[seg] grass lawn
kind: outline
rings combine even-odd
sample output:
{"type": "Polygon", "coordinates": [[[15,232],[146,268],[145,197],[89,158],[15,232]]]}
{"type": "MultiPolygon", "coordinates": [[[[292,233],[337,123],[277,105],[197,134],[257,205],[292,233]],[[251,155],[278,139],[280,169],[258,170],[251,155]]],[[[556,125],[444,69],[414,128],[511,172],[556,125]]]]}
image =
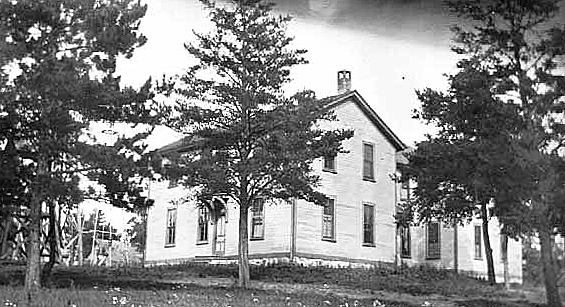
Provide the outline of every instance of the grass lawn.
{"type": "MultiPolygon", "coordinates": [[[[93,306],[156,306],[175,306],[192,307],[219,306],[223,307],[256,306],[364,306],[378,306],[374,300],[368,299],[361,300],[311,294],[293,295],[272,291],[243,290],[232,288],[216,288],[193,286],[173,286],[168,289],[124,289],[116,287],[112,288],[101,287],[96,289],[43,289],[37,294],[35,302],[28,304],[21,287],[0,286],[1,306],[50,306],[83,306],[88,307],[93,306]]],[[[401,304],[391,302],[381,302],[387,306],[420,306],[401,304]]]]}
{"type": "Polygon", "coordinates": [[[428,268],[333,269],[320,267],[304,267],[287,264],[271,266],[251,266],[251,276],[253,283],[270,286],[266,288],[255,287],[249,290],[243,290],[233,287],[234,278],[237,274],[237,267],[233,265],[213,265],[191,264],[145,268],[56,267],[52,279],[44,282],[45,287],[35,297],[32,303],[23,295],[24,266],[20,265],[0,265],[0,307],[17,306],[161,306],[221,306],[225,307],[250,306],[335,306],[360,307],[395,306],[416,307],[431,298],[432,307],[455,306],[477,307],[481,306],[518,307],[541,306],[534,301],[526,302],[526,296],[519,291],[507,292],[499,286],[491,286],[482,281],[445,271],[428,268]],[[214,279],[223,281],[223,285],[209,286],[190,282],[196,280],[204,281],[214,279]]]}

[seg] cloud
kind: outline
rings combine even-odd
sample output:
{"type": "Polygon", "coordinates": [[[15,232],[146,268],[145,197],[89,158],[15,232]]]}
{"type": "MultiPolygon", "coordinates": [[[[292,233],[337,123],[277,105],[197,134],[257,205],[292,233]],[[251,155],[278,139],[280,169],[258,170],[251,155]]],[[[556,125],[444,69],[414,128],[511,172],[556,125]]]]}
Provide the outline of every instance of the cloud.
{"type": "Polygon", "coordinates": [[[373,35],[379,35],[395,39],[416,41],[426,44],[435,44],[439,40],[448,40],[450,36],[449,25],[454,21],[448,14],[447,10],[442,4],[442,0],[306,0],[276,0],[277,9],[312,23],[315,23],[369,33],[373,35]]]}

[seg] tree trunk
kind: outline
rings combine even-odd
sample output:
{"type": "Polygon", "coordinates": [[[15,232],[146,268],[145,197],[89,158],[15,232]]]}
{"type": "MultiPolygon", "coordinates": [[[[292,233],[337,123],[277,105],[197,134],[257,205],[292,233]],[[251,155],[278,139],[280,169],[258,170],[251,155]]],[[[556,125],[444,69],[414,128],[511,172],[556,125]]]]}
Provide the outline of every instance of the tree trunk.
{"type": "Polygon", "coordinates": [[[8,250],[8,246],[10,235],[12,224],[12,217],[8,212],[8,214],[4,222],[5,226],[3,232],[0,250],[0,259],[4,257],[7,254],[8,250]]]}
{"type": "Polygon", "coordinates": [[[556,268],[553,257],[551,239],[551,233],[547,223],[544,227],[540,227],[539,232],[540,243],[541,251],[541,258],[543,269],[545,289],[546,288],[547,305],[553,307],[562,307],[557,282],[557,274],[556,268]]]}
{"type": "Polygon", "coordinates": [[[249,286],[250,278],[249,266],[248,251],[248,207],[246,203],[241,202],[240,205],[239,230],[239,237],[238,260],[238,272],[239,270],[238,286],[242,288],[246,288],[249,286]]]}
{"type": "MultiPolygon", "coordinates": [[[[142,252],[141,267],[145,267],[147,251],[147,238],[148,218],[148,209],[147,207],[143,209],[142,217],[143,229],[144,229],[142,247],[142,252]]],[[[128,252],[129,254],[129,249],[128,252]]]]}
{"type": "Polygon", "coordinates": [[[82,213],[79,206],[77,209],[77,233],[78,231],[77,244],[78,264],[79,266],[83,266],[83,257],[84,259],[83,250],[83,224],[82,213]]]}
{"type": "Polygon", "coordinates": [[[42,203],[39,195],[34,195],[30,203],[28,232],[27,239],[27,247],[26,251],[27,255],[27,260],[24,290],[29,298],[41,287],[41,263],[40,265],[41,258],[40,253],[41,249],[40,242],[42,203]]]}
{"type": "Polygon", "coordinates": [[[501,234],[502,237],[501,256],[503,262],[503,266],[504,282],[506,289],[510,289],[509,271],[508,252],[508,236],[504,234],[501,234]]]}
{"type": "Polygon", "coordinates": [[[459,266],[458,241],[458,227],[457,223],[454,223],[453,228],[453,264],[454,272],[457,273],[459,272],[458,268],[459,266]]]}
{"type": "Polygon", "coordinates": [[[49,261],[44,265],[43,270],[43,278],[48,279],[51,275],[52,269],[57,261],[58,253],[58,239],[56,234],[57,220],[55,210],[55,205],[53,201],[49,201],[48,205],[49,215],[49,224],[48,235],[47,239],[49,243],[49,261]]]}
{"type": "Polygon", "coordinates": [[[487,264],[487,270],[488,282],[491,284],[495,284],[496,282],[493,257],[492,254],[492,248],[490,242],[490,238],[488,228],[488,215],[486,203],[482,203],[481,206],[482,230],[483,234],[483,239],[487,264]]]}

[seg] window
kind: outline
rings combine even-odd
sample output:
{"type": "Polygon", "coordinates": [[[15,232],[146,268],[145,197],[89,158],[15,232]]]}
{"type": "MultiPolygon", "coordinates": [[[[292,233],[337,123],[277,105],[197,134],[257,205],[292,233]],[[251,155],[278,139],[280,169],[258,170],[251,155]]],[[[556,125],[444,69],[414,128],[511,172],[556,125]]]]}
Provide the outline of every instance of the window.
{"type": "Polygon", "coordinates": [[[375,246],[374,245],[374,206],[372,205],[364,204],[363,207],[363,245],[375,246]]]}
{"type": "Polygon", "coordinates": [[[208,235],[209,213],[209,208],[203,205],[198,208],[198,219],[197,240],[197,244],[204,244],[208,242],[208,235]]]}
{"type": "Polygon", "coordinates": [[[327,204],[323,207],[322,228],[322,239],[324,240],[335,241],[335,217],[334,219],[335,213],[335,199],[328,199],[327,204]]]}
{"type": "Polygon", "coordinates": [[[482,249],[481,251],[482,244],[481,246],[482,235],[481,226],[479,225],[475,225],[474,228],[474,255],[475,259],[482,259],[482,249]]]}
{"type": "Polygon", "coordinates": [[[411,242],[410,227],[408,226],[400,226],[400,230],[401,250],[401,257],[406,258],[410,258],[411,256],[411,242]]]}
{"type": "Polygon", "coordinates": [[[332,156],[326,156],[324,157],[324,161],[323,170],[326,171],[332,172],[336,172],[336,156],[334,155],[330,155],[332,156]]]}
{"type": "Polygon", "coordinates": [[[363,146],[363,179],[367,180],[374,181],[374,161],[373,163],[374,155],[374,147],[372,144],[364,143],[363,146]]]}
{"type": "Polygon", "coordinates": [[[440,234],[439,223],[434,222],[427,224],[427,259],[440,259],[440,234]]]}
{"type": "Polygon", "coordinates": [[[178,186],[178,178],[171,178],[170,177],[169,182],[168,188],[173,188],[178,186]]]}
{"type": "Polygon", "coordinates": [[[175,244],[175,240],[176,224],[177,209],[176,208],[172,208],[167,210],[167,217],[166,230],[165,245],[167,246],[171,246],[175,244]]]}
{"type": "Polygon", "coordinates": [[[404,202],[410,200],[410,184],[409,180],[403,180],[401,183],[400,196],[400,200],[404,202]]]}
{"type": "Polygon", "coordinates": [[[264,199],[256,199],[253,204],[251,208],[251,238],[249,239],[256,240],[260,240],[264,239],[264,199]]]}

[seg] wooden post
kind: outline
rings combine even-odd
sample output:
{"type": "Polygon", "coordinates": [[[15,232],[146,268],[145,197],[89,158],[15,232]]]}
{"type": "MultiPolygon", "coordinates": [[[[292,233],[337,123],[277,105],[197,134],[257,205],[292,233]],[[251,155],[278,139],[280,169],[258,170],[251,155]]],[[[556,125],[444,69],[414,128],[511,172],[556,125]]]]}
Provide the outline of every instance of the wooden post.
{"type": "Polygon", "coordinates": [[[96,233],[98,225],[99,211],[100,210],[96,209],[94,224],[93,234],[92,238],[91,255],[90,253],[91,259],[91,265],[95,265],[97,262],[97,258],[95,246],[96,240],[96,233]]]}
{"type": "Polygon", "coordinates": [[[79,205],[77,209],[77,226],[78,236],[77,240],[78,248],[77,247],[78,255],[78,262],[79,266],[83,266],[83,224],[82,213],[79,205]]]}
{"type": "MultiPolygon", "coordinates": [[[[144,206],[142,216],[142,221],[144,230],[143,247],[142,252],[141,267],[145,267],[146,258],[148,242],[147,240],[148,238],[147,234],[148,226],[148,211],[149,209],[145,203],[144,206]]],[[[151,195],[151,182],[152,178],[150,178],[147,185],[147,199],[150,199],[151,195]]],[[[150,164],[148,167],[151,169],[150,164]]]]}
{"type": "Polygon", "coordinates": [[[111,225],[108,225],[109,231],[109,239],[110,241],[108,251],[108,266],[112,267],[112,229],[111,225]]]}

